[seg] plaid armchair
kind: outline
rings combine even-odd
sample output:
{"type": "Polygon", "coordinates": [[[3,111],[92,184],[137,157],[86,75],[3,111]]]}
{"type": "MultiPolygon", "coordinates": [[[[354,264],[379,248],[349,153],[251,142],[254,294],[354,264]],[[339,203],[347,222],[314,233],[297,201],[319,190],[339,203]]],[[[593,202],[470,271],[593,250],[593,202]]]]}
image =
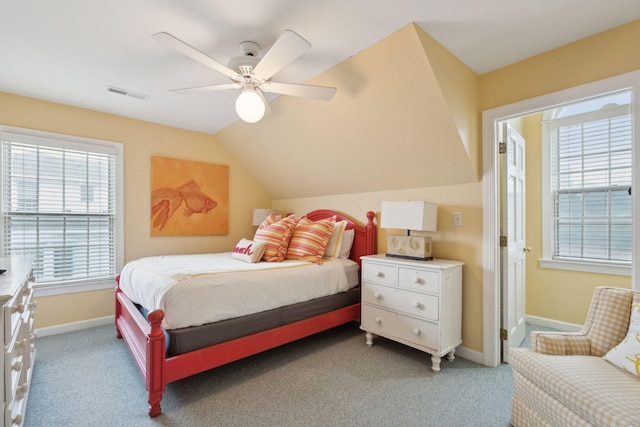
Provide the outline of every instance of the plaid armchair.
{"type": "Polygon", "coordinates": [[[522,348],[512,349],[509,355],[514,381],[514,392],[511,404],[511,423],[515,426],[625,426],[640,425],[640,406],[637,401],[640,394],[640,378],[622,370],[602,358],[609,350],[619,344],[627,334],[632,303],[640,302],[640,292],[610,287],[598,287],[595,291],[583,329],[576,333],[556,332],[531,332],[531,349],[522,348]]]}

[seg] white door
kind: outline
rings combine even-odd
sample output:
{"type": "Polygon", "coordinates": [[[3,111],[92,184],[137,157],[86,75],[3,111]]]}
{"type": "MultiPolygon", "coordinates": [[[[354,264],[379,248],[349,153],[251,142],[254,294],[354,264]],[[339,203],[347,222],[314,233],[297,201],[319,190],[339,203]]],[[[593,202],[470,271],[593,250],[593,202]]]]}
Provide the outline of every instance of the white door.
{"type": "Polygon", "coordinates": [[[525,140],[519,133],[505,122],[501,124],[502,140],[506,145],[506,153],[501,155],[501,235],[506,237],[506,246],[502,246],[502,327],[506,332],[506,338],[503,342],[503,361],[508,363],[508,349],[519,346],[525,338],[526,331],[525,316],[525,274],[526,254],[531,250],[525,244],[525,140]]]}

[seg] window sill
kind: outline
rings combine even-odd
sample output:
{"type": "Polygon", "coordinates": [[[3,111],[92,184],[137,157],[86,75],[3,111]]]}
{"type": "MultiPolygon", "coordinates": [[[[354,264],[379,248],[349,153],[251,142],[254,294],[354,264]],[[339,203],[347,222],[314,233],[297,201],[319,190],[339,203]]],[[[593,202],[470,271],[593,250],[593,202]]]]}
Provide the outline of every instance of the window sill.
{"type": "Polygon", "coordinates": [[[42,297],[60,295],[74,293],[100,290],[107,289],[115,289],[116,284],[115,279],[97,279],[92,281],[70,282],[66,283],[44,284],[38,284],[37,281],[34,285],[34,297],[42,297]]]}
{"type": "Polygon", "coordinates": [[[539,259],[539,265],[543,268],[565,270],[604,274],[626,276],[632,276],[632,269],[630,265],[621,265],[592,262],[585,262],[565,260],[561,260],[539,259]]]}

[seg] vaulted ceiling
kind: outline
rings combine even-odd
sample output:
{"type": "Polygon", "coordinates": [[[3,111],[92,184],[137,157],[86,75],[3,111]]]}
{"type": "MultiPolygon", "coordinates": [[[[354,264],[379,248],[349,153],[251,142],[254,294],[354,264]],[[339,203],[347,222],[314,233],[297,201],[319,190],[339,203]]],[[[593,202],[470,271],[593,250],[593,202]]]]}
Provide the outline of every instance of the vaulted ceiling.
{"type": "Polygon", "coordinates": [[[418,26],[410,24],[387,38],[312,80],[313,84],[338,86],[342,89],[329,104],[298,98],[280,97],[273,103],[274,115],[251,126],[239,122],[217,133],[215,138],[241,159],[276,199],[451,185],[477,181],[477,146],[476,75],[431,38],[418,26]]]}

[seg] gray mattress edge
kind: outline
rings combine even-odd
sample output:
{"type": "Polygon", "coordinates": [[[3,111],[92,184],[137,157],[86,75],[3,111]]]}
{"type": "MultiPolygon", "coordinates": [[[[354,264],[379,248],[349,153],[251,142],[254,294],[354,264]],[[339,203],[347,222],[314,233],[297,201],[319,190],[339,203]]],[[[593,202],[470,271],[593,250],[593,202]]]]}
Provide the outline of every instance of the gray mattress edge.
{"type": "Polygon", "coordinates": [[[221,321],[204,325],[166,331],[167,341],[167,357],[175,356],[223,342],[271,329],[315,316],[324,313],[359,303],[361,299],[360,285],[345,292],[257,313],[250,315],[221,321]]]}

